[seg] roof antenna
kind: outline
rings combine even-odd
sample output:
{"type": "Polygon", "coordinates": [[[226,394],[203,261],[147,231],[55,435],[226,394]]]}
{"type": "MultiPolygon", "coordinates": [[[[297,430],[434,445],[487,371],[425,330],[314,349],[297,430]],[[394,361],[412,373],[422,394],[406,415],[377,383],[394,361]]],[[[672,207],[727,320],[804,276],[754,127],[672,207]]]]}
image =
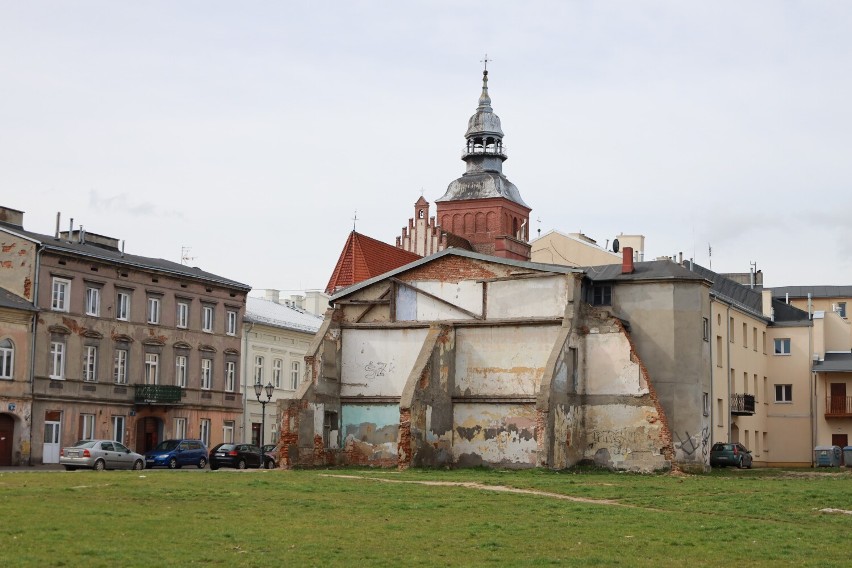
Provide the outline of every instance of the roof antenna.
{"type": "Polygon", "coordinates": [[[357,216],[357,210],[356,210],[352,219],[353,221],[353,232],[355,232],[356,228],[356,223],[358,219],[357,216]]]}
{"type": "Polygon", "coordinates": [[[195,260],[198,257],[190,257],[189,254],[191,247],[185,246],[181,248],[181,264],[189,266],[189,261],[195,260]]]}
{"type": "Polygon", "coordinates": [[[538,216],[536,220],[538,224],[537,234],[538,232],[538,237],[542,236],[541,235],[541,220],[538,216]]]}

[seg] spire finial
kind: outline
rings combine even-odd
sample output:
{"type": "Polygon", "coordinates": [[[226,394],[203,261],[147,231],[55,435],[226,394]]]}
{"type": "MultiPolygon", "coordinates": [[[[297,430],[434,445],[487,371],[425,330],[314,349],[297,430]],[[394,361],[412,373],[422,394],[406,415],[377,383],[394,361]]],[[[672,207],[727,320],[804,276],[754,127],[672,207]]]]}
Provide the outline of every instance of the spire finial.
{"type": "Polygon", "coordinates": [[[487,63],[494,60],[489,59],[486,52],[484,59],[479,61],[483,63],[484,63],[484,74],[488,75],[487,74],[487,63]]]}
{"type": "Polygon", "coordinates": [[[488,85],[487,87],[488,78],[487,63],[494,60],[488,58],[487,52],[484,59],[479,61],[484,64],[483,75],[483,82],[482,93],[479,100],[478,110],[492,111],[490,97],[488,93],[488,85]]]}
{"type": "Polygon", "coordinates": [[[352,218],[353,222],[353,231],[357,230],[356,229],[356,223],[358,219],[357,216],[357,209],[354,213],[354,217],[352,218]]]}

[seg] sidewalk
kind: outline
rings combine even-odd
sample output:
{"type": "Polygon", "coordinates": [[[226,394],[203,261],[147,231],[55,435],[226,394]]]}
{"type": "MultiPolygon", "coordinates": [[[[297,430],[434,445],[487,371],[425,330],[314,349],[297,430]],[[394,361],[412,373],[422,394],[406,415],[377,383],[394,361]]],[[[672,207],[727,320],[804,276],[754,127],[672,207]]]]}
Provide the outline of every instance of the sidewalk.
{"type": "Polygon", "coordinates": [[[64,471],[64,467],[58,464],[40,464],[31,466],[26,465],[18,466],[0,466],[0,472],[33,472],[56,471],[64,471]]]}

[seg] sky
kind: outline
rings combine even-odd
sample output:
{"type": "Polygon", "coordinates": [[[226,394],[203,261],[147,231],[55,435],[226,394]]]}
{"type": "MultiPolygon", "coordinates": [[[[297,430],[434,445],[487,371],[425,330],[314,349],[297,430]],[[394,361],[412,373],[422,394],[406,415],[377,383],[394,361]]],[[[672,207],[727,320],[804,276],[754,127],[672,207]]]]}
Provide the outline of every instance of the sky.
{"type": "Polygon", "coordinates": [[[149,1],[145,2],[0,0],[0,204],[24,211],[25,229],[52,235],[58,211],[65,231],[71,218],[88,231],[124,240],[127,253],[179,261],[185,248],[186,263],[254,287],[293,291],[324,288],[353,224],[358,232],[394,244],[421,194],[433,204],[465,169],[460,157],[468,118],[474,113],[481,88],[482,61],[487,53],[492,106],[502,121],[508,157],[502,169],[531,208],[531,237],[551,231],[582,232],[604,245],[620,233],[646,235],[645,259],[682,254],[718,272],[748,272],[754,262],[768,286],[852,283],[852,2],[674,2],[650,1],[432,2],[149,1]]]}

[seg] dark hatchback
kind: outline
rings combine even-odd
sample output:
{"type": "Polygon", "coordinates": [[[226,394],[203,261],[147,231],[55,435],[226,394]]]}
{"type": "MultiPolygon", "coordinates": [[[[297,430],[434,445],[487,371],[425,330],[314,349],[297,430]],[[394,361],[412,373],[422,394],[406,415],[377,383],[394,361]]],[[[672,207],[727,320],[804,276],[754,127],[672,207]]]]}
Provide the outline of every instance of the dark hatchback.
{"type": "Polygon", "coordinates": [[[257,446],[249,444],[240,444],[224,443],[216,446],[209,452],[209,463],[212,470],[218,469],[221,467],[229,467],[238,469],[255,468],[261,468],[261,449],[257,446]]]}
{"type": "Polygon", "coordinates": [[[711,447],[710,458],[710,465],[722,467],[727,466],[736,466],[739,468],[751,468],[753,459],[750,451],[739,443],[716,443],[711,447]]]}

